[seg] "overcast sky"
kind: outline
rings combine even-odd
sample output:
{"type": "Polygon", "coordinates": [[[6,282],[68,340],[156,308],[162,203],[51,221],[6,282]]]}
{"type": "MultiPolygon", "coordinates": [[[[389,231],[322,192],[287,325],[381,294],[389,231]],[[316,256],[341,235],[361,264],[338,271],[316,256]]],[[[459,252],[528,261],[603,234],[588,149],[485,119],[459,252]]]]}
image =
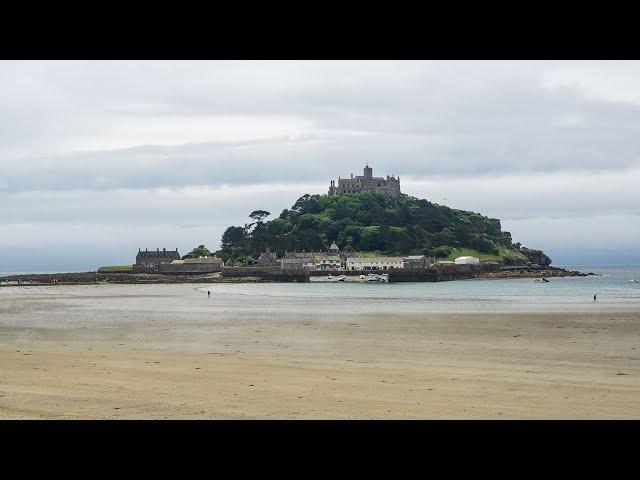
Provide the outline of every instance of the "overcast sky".
{"type": "Polygon", "coordinates": [[[244,224],[250,211],[263,208],[277,215],[304,193],[327,193],[329,180],[360,173],[367,161],[377,175],[400,174],[403,193],[498,218],[517,242],[547,251],[555,264],[640,264],[640,62],[366,61],[298,61],[20,62],[0,61],[0,270],[90,269],[101,265],[132,263],[138,248],[179,248],[182,255],[201,242],[216,250],[225,227],[244,224]]]}

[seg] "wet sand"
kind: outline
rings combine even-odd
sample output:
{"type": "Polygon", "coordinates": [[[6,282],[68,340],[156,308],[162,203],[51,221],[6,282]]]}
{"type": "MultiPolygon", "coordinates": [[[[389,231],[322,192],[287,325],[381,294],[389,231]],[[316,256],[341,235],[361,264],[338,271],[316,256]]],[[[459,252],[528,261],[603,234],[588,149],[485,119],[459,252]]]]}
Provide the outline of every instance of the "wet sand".
{"type": "Polygon", "coordinates": [[[397,419],[455,419],[640,418],[640,312],[598,311],[567,313],[392,313],[335,308],[328,299],[317,299],[326,309],[302,307],[290,299],[273,298],[265,305],[253,298],[208,299],[184,286],[168,286],[157,293],[137,286],[73,288],[10,291],[0,297],[0,418],[147,419],[397,419]]]}

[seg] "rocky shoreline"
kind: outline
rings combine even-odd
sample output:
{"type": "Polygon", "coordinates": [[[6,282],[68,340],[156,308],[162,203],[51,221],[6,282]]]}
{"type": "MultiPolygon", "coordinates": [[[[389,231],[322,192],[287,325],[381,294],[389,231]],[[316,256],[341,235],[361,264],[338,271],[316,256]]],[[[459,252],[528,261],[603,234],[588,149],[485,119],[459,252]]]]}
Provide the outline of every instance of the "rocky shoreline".
{"type": "Polygon", "coordinates": [[[538,268],[524,267],[519,268],[515,267],[504,267],[497,271],[491,272],[484,272],[480,273],[474,278],[491,279],[503,279],[526,278],[540,278],[563,277],[590,276],[597,275],[597,274],[589,272],[588,273],[568,270],[561,268],[560,267],[548,267],[542,267],[538,268]]]}
{"type": "MultiPolygon", "coordinates": [[[[131,273],[79,272],[69,273],[23,274],[0,277],[0,286],[30,285],[34,286],[55,285],[86,285],[109,284],[163,284],[186,283],[260,283],[283,282],[295,282],[306,281],[300,274],[257,272],[253,275],[242,271],[242,275],[236,275],[215,273],[184,275],[175,275],[131,273]]],[[[485,271],[469,272],[450,280],[463,279],[500,279],[587,276],[596,274],[567,270],[556,267],[504,267],[495,271],[485,271]]]]}

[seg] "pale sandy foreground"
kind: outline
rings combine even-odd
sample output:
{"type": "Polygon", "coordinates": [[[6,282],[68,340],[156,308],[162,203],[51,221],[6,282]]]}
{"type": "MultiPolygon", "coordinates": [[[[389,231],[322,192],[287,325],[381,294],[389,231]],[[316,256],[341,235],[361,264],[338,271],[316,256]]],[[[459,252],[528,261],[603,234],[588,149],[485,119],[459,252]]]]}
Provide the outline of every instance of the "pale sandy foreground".
{"type": "Polygon", "coordinates": [[[258,299],[217,293],[212,299],[188,286],[166,287],[125,286],[57,289],[55,296],[45,289],[6,291],[0,297],[0,418],[159,419],[373,419],[640,418],[640,314],[634,311],[566,313],[481,313],[377,312],[373,309],[342,311],[325,298],[301,300],[258,299]]]}

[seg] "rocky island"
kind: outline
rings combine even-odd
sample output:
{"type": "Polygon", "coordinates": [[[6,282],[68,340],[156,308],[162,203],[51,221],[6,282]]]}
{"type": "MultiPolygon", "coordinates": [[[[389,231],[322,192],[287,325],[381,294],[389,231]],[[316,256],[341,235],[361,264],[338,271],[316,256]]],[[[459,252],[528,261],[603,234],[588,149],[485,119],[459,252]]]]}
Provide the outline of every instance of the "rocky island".
{"type": "Polygon", "coordinates": [[[97,272],[15,275],[0,278],[0,285],[16,284],[165,283],[276,281],[304,282],[320,272],[333,271],[346,275],[359,275],[373,271],[388,273],[388,281],[440,281],[475,278],[539,278],[589,275],[551,266],[551,258],[542,251],[525,247],[518,242],[514,243],[510,233],[502,230],[500,220],[470,211],[455,209],[401,193],[399,176],[375,177],[367,164],[362,175],[330,182],[328,194],[302,195],[289,209],[285,209],[275,218],[267,220],[271,213],[264,210],[254,210],[249,216],[250,222],[240,226],[230,226],[223,232],[220,250],[212,252],[203,244],[181,257],[176,249],[138,250],[135,264],[100,268],[97,272]]]}

